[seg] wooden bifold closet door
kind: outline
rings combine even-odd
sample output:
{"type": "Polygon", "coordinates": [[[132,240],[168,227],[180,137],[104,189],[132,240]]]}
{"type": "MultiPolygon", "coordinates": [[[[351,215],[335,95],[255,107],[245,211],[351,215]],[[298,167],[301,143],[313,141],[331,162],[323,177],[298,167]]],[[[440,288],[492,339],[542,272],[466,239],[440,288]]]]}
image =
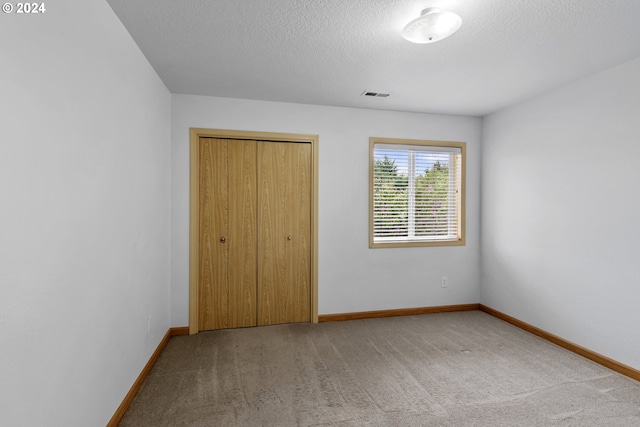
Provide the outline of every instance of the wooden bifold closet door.
{"type": "Polygon", "coordinates": [[[280,142],[209,138],[200,138],[199,185],[199,250],[198,330],[205,330],[310,321],[311,313],[311,250],[310,246],[311,226],[310,174],[311,162],[311,144],[280,142]]]}

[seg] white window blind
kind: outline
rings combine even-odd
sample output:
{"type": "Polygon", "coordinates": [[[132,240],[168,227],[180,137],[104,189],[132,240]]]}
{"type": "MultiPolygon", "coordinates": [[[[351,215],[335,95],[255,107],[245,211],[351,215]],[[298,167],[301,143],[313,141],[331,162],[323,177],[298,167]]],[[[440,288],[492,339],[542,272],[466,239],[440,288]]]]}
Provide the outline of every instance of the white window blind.
{"type": "Polygon", "coordinates": [[[373,201],[372,206],[373,214],[373,243],[458,241],[461,237],[461,218],[462,150],[458,147],[448,146],[389,144],[375,143],[373,147],[373,201]]]}

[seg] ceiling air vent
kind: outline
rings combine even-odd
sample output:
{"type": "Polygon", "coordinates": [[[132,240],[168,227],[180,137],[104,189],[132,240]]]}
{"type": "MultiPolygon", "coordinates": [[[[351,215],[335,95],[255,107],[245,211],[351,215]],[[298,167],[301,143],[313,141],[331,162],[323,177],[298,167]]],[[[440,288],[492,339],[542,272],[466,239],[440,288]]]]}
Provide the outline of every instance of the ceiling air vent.
{"type": "Polygon", "coordinates": [[[387,93],[381,93],[368,91],[364,91],[361,95],[361,96],[378,97],[387,97],[391,94],[387,93]]]}

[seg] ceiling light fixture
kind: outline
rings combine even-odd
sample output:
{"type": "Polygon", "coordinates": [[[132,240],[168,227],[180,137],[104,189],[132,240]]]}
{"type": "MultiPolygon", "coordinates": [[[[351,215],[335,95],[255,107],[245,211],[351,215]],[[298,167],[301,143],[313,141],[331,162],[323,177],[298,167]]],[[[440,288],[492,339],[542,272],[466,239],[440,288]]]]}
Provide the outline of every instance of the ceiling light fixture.
{"type": "Polygon", "coordinates": [[[451,12],[442,11],[437,8],[427,8],[422,11],[421,16],[413,20],[406,25],[402,31],[402,37],[411,42],[421,44],[437,42],[453,34],[460,28],[462,21],[459,15],[451,12]]]}

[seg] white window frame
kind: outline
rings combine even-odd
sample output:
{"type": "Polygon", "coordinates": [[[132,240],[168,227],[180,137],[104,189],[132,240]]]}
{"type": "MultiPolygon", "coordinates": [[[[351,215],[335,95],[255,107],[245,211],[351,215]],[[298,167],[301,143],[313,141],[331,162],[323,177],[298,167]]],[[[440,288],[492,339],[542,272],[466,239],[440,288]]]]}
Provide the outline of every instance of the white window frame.
{"type": "Polygon", "coordinates": [[[369,193],[370,207],[369,234],[370,238],[369,247],[376,248],[426,246],[446,246],[465,245],[465,219],[466,215],[465,202],[466,146],[465,142],[416,140],[370,137],[370,189],[369,193]],[[451,227],[452,231],[449,236],[415,236],[415,196],[411,194],[415,186],[415,173],[407,173],[407,190],[409,194],[407,209],[408,213],[407,226],[408,231],[407,236],[401,236],[383,237],[375,235],[374,212],[374,181],[375,157],[374,152],[375,148],[395,150],[397,146],[398,151],[408,150],[407,170],[415,171],[415,151],[432,152],[456,152],[460,154],[460,160],[458,166],[459,170],[449,169],[449,175],[459,173],[457,187],[450,190],[455,197],[449,197],[450,208],[457,209],[455,217],[456,225],[451,227]]]}

